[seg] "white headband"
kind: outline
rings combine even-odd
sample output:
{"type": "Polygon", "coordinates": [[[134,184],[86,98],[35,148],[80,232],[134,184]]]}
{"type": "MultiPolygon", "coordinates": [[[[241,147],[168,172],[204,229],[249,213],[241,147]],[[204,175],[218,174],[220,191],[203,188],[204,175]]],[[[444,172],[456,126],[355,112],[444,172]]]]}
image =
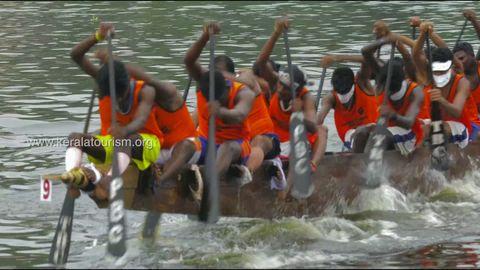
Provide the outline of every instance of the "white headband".
{"type": "Polygon", "coordinates": [[[408,82],[404,80],[402,83],[401,89],[397,92],[394,94],[390,96],[390,100],[394,101],[398,101],[402,99],[404,96],[407,90],[408,82]]]}
{"type": "Polygon", "coordinates": [[[451,67],[452,63],[452,61],[450,60],[446,62],[439,62],[437,61],[432,63],[432,71],[446,71],[451,67]]]}

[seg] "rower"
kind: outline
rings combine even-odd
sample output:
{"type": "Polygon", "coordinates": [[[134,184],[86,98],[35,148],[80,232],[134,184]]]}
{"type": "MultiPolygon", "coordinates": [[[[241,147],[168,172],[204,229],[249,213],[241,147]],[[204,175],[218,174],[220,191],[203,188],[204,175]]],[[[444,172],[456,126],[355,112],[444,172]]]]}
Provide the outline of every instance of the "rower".
{"type": "Polygon", "coordinates": [[[436,101],[439,103],[446,133],[450,138],[450,142],[454,143],[463,148],[468,145],[469,137],[472,132],[472,126],[470,121],[472,112],[468,109],[467,102],[475,103],[474,102],[470,92],[470,82],[463,75],[454,74],[452,69],[453,65],[453,55],[449,48],[434,48],[432,51],[432,69],[434,81],[433,86],[429,85],[429,94],[426,98],[426,103],[429,107],[432,101],[436,101]]]}
{"type": "Polygon", "coordinates": [[[278,72],[274,69],[272,65],[268,64],[268,60],[278,39],[285,28],[288,28],[288,21],[285,17],[276,20],[275,27],[273,32],[270,38],[264,46],[256,62],[260,73],[269,83],[275,83],[274,88],[269,89],[276,89],[270,100],[269,110],[274,126],[274,131],[279,137],[281,144],[281,155],[288,158],[290,151],[290,135],[289,131],[290,123],[290,117],[293,111],[294,106],[299,109],[298,111],[303,110],[305,118],[304,120],[308,139],[312,147],[313,156],[311,162],[312,172],[314,172],[325,152],[326,147],[327,129],[325,126],[317,126],[316,121],[316,112],[315,101],[313,97],[305,87],[307,80],[306,75],[297,65],[292,65],[294,86],[295,86],[296,97],[292,97],[290,86],[290,77],[288,68],[278,72]]]}
{"type": "MultiPolygon", "coordinates": [[[[387,149],[395,149],[403,155],[408,155],[422,142],[424,136],[421,121],[418,117],[419,112],[424,108],[424,100],[423,87],[405,77],[403,60],[395,57],[392,62],[392,74],[390,86],[388,93],[387,104],[380,107],[380,115],[385,117],[389,120],[386,135],[387,149]]],[[[386,85],[388,65],[389,61],[388,63],[380,69],[378,84],[381,87],[386,85]]],[[[383,92],[388,92],[385,88],[383,92]]]]}
{"type": "Polygon", "coordinates": [[[478,110],[480,107],[480,67],[479,62],[475,59],[475,55],[472,46],[467,42],[460,42],[453,48],[453,53],[455,58],[462,63],[461,69],[456,70],[464,74],[465,78],[469,81],[471,86],[470,88],[474,103],[467,101],[467,105],[471,112],[469,115],[473,117],[471,120],[472,128],[472,136],[470,136],[470,140],[475,140],[477,137],[480,130],[480,121],[478,117],[478,110]]]}
{"type": "MultiPolygon", "coordinates": [[[[280,140],[274,130],[273,122],[270,116],[264,93],[269,90],[262,90],[261,83],[263,83],[261,78],[257,77],[251,69],[241,70],[236,76],[220,66],[216,64],[216,68],[222,72],[225,78],[231,81],[235,81],[247,85],[253,91],[255,98],[253,102],[251,111],[247,119],[249,123],[251,131],[251,153],[246,165],[252,174],[261,166],[264,161],[268,164],[273,165],[269,173],[271,177],[270,182],[271,189],[284,190],[287,184],[281,161],[279,157],[280,153],[280,140]]],[[[269,85],[264,83],[264,87],[269,85]]]]}
{"type": "Polygon", "coordinates": [[[201,164],[205,163],[208,137],[208,124],[209,114],[212,113],[216,116],[215,132],[217,152],[216,168],[220,179],[225,175],[232,164],[241,172],[241,183],[246,183],[252,180],[251,174],[248,168],[244,165],[247,161],[251,150],[250,141],[250,126],[247,118],[250,112],[255,97],[253,91],[243,84],[226,79],[220,71],[215,70],[215,101],[208,102],[209,80],[209,72],[200,65],[197,61],[204,47],[209,39],[209,29],[211,28],[216,35],[221,31],[218,23],[213,22],[205,25],[201,36],[189,49],[184,59],[184,63],[189,74],[198,84],[197,96],[198,126],[198,130],[202,147],[202,152],[199,163],[201,164]]]}
{"type": "Polygon", "coordinates": [[[95,164],[111,164],[114,145],[118,147],[118,159],[119,173],[121,174],[125,171],[132,160],[140,170],[145,170],[157,160],[160,150],[160,145],[163,139],[163,135],[157,125],[152,108],[155,101],[155,89],[141,81],[131,78],[124,64],[118,60],[114,60],[115,86],[117,97],[117,116],[118,125],[111,126],[111,102],[109,94],[109,72],[108,65],[96,66],[86,57],[86,53],[97,43],[104,39],[109,30],[113,35],[114,29],[113,24],[101,23],[98,31],[75,46],[71,52],[71,57],[85,73],[94,78],[98,86],[99,108],[101,124],[101,135],[74,133],[70,134],[68,139],[69,143],[66,152],[65,159],[66,173],[62,175],[62,180],[67,183],[72,183],[74,187],[79,187],[83,190],[89,192],[94,191],[93,195],[102,200],[108,198],[109,187],[112,176],[112,169],[104,176],[91,164],[81,167],[82,153],[87,153],[89,160],[95,164]]]}
{"type": "Polygon", "coordinates": [[[155,164],[163,165],[162,172],[157,178],[157,183],[176,177],[185,165],[193,166],[197,163],[201,154],[201,144],[193,121],[183,98],[172,83],[156,80],[145,72],[141,67],[128,64],[126,66],[129,73],[134,78],[145,81],[146,85],[152,86],[155,90],[155,100],[154,113],[157,124],[163,135],[163,142],[159,157],[155,164]]]}

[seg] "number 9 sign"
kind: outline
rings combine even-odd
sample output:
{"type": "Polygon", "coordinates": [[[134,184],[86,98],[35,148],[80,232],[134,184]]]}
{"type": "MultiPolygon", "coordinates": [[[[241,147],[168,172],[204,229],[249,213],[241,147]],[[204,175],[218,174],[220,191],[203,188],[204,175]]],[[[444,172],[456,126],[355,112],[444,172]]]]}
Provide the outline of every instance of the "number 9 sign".
{"type": "Polygon", "coordinates": [[[52,188],[51,181],[45,178],[41,177],[41,187],[40,185],[41,192],[40,197],[40,201],[46,201],[50,202],[52,197],[52,188]]]}

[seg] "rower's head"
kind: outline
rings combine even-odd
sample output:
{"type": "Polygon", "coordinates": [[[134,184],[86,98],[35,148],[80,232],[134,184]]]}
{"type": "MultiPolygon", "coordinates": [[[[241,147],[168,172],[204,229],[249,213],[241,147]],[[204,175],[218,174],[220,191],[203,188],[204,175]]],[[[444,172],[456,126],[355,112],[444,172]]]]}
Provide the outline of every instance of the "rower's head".
{"type": "Polygon", "coordinates": [[[389,30],[388,25],[382,20],[377,20],[373,25],[373,27],[372,32],[376,39],[379,39],[388,35],[390,31],[389,30]]]}
{"type": "MultiPolygon", "coordinates": [[[[125,66],[123,63],[115,59],[113,62],[114,69],[114,73],[116,96],[117,102],[121,103],[123,101],[128,98],[129,80],[130,80],[129,75],[125,66]]],[[[96,81],[99,88],[100,93],[100,97],[106,96],[110,96],[109,71],[108,64],[104,64],[100,69],[98,73],[96,81]]]]}
{"type": "MultiPolygon", "coordinates": [[[[290,88],[291,83],[289,71],[288,66],[286,68],[279,72],[278,75],[277,87],[276,88],[278,92],[281,99],[284,100],[288,100],[292,99],[292,92],[290,88]]],[[[306,75],[297,65],[292,65],[293,81],[293,86],[297,95],[303,89],[306,84],[307,80],[306,75]]]]}
{"type": "Polygon", "coordinates": [[[432,70],[434,82],[435,86],[440,88],[445,86],[449,83],[452,78],[453,54],[448,48],[436,48],[432,50],[432,70]]]}
{"type": "MultiPolygon", "coordinates": [[[[407,85],[405,81],[405,75],[403,59],[396,56],[392,61],[389,60],[379,71],[377,81],[377,85],[380,91],[385,91],[387,86],[386,86],[388,74],[388,67],[392,62],[392,71],[389,90],[389,97],[391,98],[396,96],[396,94],[405,90],[407,85]]],[[[399,97],[401,98],[404,96],[402,95],[399,97]]],[[[398,100],[397,98],[393,100],[398,100]]]]}
{"type": "Polygon", "coordinates": [[[341,95],[345,95],[350,93],[354,86],[355,75],[351,68],[347,67],[340,67],[335,69],[332,75],[331,81],[333,88],[336,93],[341,95]]]}
{"type": "MultiPolygon", "coordinates": [[[[227,82],[225,78],[221,72],[217,70],[215,70],[214,75],[214,92],[215,100],[220,101],[226,97],[228,93],[229,89],[227,82]]],[[[209,89],[210,85],[209,80],[210,82],[210,76],[209,71],[207,71],[202,74],[200,79],[199,82],[199,88],[202,94],[205,98],[205,99],[209,100],[209,89]]]]}
{"type": "Polygon", "coordinates": [[[225,55],[217,55],[214,59],[215,69],[221,71],[225,71],[233,74],[234,72],[235,74],[235,66],[233,60],[229,57],[225,55]]]}
{"type": "Polygon", "coordinates": [[[475,74],[473,73],[477,72],[476,67],[476,63],[475,54],[472,46],[470,43],[461,41],[453,49],[453,53],[456,58],[461,61],[464,69],[465,74],[470,75],[475,74]]]}

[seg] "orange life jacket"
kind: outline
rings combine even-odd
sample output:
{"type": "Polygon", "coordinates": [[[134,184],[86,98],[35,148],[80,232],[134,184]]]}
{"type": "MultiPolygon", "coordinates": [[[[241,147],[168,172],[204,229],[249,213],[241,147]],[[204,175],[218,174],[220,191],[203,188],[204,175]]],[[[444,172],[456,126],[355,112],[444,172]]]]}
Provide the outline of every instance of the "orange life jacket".
{"type": "MultiPolygon", "coordinates": [[[[216,144],[220,144],[226,141],[231,140],[250,140],[250,127],[249,122],[246,118],[243,123],[237,124],[227,124],[216,117],[215,122],[216,131],[215,129],[216,144]]],[[[208,102],[206,98],[203,95],[200,90],[197,90],[197,97],[198,119],[198,131],[199,135],[205,138],[208,138],[208,122],[209,116],[207,104],[208,102]]],[[[233,81],[229,91],[228,102],[227,108],[232,110],[235,106],[235,99],[239,91],[243,88],[243,84],[233,81]]]]}
{"type": "MultiPolygon", "coordinates": [[[[444,121],[454,121],[463,123],[471,134],[472,131],[471,120],[475,118],[473,111],[472,106],[474,106],[474,100],[471,94],[466,101],[464,106],[460,117],[456,118],[450,115],[440,107],[443,122],[444,121]]],[[[454,100],[457,93],[458,84],[461,79],[464,75],[455,75],[453,83],[449,91],[447,98],[446,98],[448,102],[453,103],[454,100]]],[[[425,99],[426,103],[429,113],[431,109],[431,104],[430,95],[428,94],[425,99]]],[[[432,89],[432,85],[427,86],[428,90],[432,89]]]]}
{"type": "Polygon", "coordinates": [[[269,112],[268,108],[265,102],[265,98],[264,93],[260,93],[255,97],[250,114],[248,116],[248,120],[250,124],[251,132],[251,138],[253,139],[255,136],[270,133],[274,133],[274,126],[271,118],[269,112]]]}
{"type": "MultiPolygon", "coordinates": [[[[480,108],[480,82],[475,89],[472,89],[471,94],[472,95],[477,107],[477,109],[480,108]]],[[[480,62],[478,62],[478,75],[480,78],[480,62]]]]}
{"type": "Polygon", "coordinates": [[[376,123],[377,119],[379,115],[377,106],[378,102],[378,98],[375,96],[368,95],[362,90],[358,84],[355,84],[354,91],[354,103],[350,109],[346,108],[340,101],[334,91],[335,104],[334,107],[334,119],[337,132],[342,142],[345,142],[345,135],[348,130],[357,128],[359,126],[371,123],[376,123]]]}
{"type": "Polygon", "coordinates": [[[164,135],[164,141],[161,149],[169,149],[179,142],[187,138],[192,138],[199,137],[194,123],[188,110],[185,101],[182,106],[177,110],[173,112],[168,111],[157,105],[155,107],[155,114],[158,126],[164,135]]]}
{"type": "MultiPolygon", "coordinates": [[[[131,79],[130,82],[131,87],[129,89],[132,93],[131,107],[129,111],[124,114],[117,111],[116,116],[117,123],[121,126],[125,126],[133,121],[138,108],[140,103],[140,97],[141,91],[145,85],[143,81],[140,81],[131,79]]],[[[101,124],[101,135],[107,135],[111,125],[111,100],[110,96],[105,96],[99,100],[99,109],[101,124]]],[[[136,133],[143,133],[152,134],[158,137],[162,145],[163,143],[163,135],[158,126],[155,118],[154,111],[153,107],[144,126],[136,133]]]]}
{"type": "MultiPolygon", "coordinates": [[[[412,103],[413,99],[413,91],[418,85],[417,83],[409,81],[409,84],[406,92],[399,107],[394,106],[393,102],[388,98],[388,103],[390,107],[396,111],[400,116],[405,116],[412,103]]],[[[418,115],[412,127],[412,130],[416,136],[416,145],[419,145],[422,141],[424,136],[420,121],[418,115]]],[[[396,126],[399,125],[395,123],[395,121],[390,120],[387,126],[396,126]]],[[[422,103],[420,110],[424,107],[422,103]]]]}
{"type": "MultiPolygon", "coordinates": [[[[285,142],[290,140],[289,125],[292,112],[291,108],[287,111],[282,110],[280,103],[281,102],[279,96],[277,92],[275,92],[272,97],[270,101],[269,112],[270,110],[270,115],[273,121],[274,127],[275,132],[279,137],[280,142],[285,142]]],[[[307,133],[308,140],[312,145],[318,136],[318,134],[307,133]]],[[[303,98],[308,92],[307,88],[303,88],[297,96],[296,98],[303,98]]]]}

